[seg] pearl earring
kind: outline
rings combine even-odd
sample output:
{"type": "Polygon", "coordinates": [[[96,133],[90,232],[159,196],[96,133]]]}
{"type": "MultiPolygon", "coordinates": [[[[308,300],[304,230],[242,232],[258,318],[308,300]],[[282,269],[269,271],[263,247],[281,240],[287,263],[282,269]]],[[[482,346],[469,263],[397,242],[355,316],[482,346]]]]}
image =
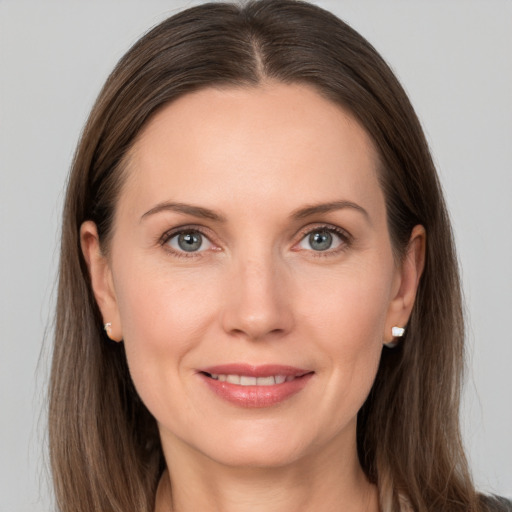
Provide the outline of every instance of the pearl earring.
{"type": "Polygon", "coordinates": [[[111,339],[110,333],[111,327],[112,326],[111,322],[108,322],[104,324],[104,329],[108,337],[111,339]]]}
{"type": "Polygon", "coordinates": [[[395,326],[393,326],[391,330],[392,332],[392,336],[395,337],[401,337],[404,335],[405,329],[406,328],[395,326]]]}
{"type": "MultiPolygon", "coordinates": [[[[392,336],[395,338],[399,338],[403,336],[405,332],[405,328],[397,326],[393,326],[391,330],[392,336]]],[[[394,348],[399,344],[399,340],[394,340],[383,345],[387,347],[388,348],[394,348]]]]}

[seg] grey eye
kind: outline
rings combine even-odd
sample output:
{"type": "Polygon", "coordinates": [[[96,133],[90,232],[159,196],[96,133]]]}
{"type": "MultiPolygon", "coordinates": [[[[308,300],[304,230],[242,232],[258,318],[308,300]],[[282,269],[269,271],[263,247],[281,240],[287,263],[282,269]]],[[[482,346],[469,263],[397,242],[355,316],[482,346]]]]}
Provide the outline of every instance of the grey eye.
{"type": "Polygon", "coordinates": [[[182,250],[189,252],[194,252],[200,249],[202,242],[202,236],[197,233],[183,233],[178,235],[177,243],[182,250]]]}
{"type": "Polygon", "coordinates": [[[309,234],[308,239],[309,244],[312,249],[318,251],[324,251],[332,247],[333,237],[329,231],[325,230],[320,230],[309,234]]]}
{"type": "Polygon", "coordinates": [[[189,231],[178,233],[171,237],[167,243],[175,250],[179,252],[197,252],[209,248],[211,245],[207,238],[197,231],[189,231]]]}
{"type": "Polygon", "coordinates": [[[312,250],[318,252],[331,250],[340,247],[344,242],[342,235],[338,234],[331,229],[323,228],[318,228],[308,233],[301,241],[299,245],[301,249],[312,250]]]}

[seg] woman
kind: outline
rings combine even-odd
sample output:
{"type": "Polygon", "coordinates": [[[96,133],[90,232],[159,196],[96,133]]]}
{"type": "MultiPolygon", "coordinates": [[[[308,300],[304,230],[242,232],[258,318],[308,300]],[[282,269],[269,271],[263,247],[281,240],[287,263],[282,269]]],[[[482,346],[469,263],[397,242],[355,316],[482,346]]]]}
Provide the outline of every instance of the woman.
{"type": "Polygon", "coordinates": [[[463,345],[460,287],[448,216],[424,136],[404,91],[375,50],[358,34],[329,13],[308,4],[281,0],[256,2],[241,7],[225,4],[202,5],[172,17],[148,33],[124,56],[108,80],[90,116],[75,157],[65,202],[55,349],[51,383],[50,446],[57,500],[62,511],[313,510],[393,511],[397,510],[502,511],[504,505],[478,496],[472,485],[460,440],[458,412],[463,345]]]}

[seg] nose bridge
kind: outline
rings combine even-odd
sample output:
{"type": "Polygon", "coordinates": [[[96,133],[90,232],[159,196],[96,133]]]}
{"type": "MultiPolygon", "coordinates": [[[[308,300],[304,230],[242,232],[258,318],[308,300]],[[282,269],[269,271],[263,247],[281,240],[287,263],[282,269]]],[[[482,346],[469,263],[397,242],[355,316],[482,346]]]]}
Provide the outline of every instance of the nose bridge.
{"type": "Polygon", "coordinates": [[[279,280],[277,265],[274,259],[267,255],[261,255],[258,257],[255,256],[241,259],[238,265],[240,292],[241,297],[247,305],[252,303],[261,311],[265,310],[264,305],[271,306],[277,299],[277,293],[276,286],[279,280]]]}
{"type": "Polygon", "coordinates": [[[241,251],[234,258],[230,280],[229,292],[230,296],[224,312],[224,329],[228,332],[246,336],[251,339],[260,339],[270,334],[283,334],[289,330],[293,322],[290,300],[287,295],[286,274],[286,269],[284,264],[274,252],[271,247],[267,247],[262,250],[260,245],[260,249],[241,251]]]}

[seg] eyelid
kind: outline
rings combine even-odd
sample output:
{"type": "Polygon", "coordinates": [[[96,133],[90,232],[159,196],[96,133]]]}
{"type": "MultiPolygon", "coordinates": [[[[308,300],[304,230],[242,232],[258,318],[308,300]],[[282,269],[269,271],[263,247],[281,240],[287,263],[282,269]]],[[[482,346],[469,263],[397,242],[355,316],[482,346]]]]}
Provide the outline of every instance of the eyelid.
{"type": "Polygon", "coordinates": [[[309,225],[301,229],[298,234],[299,240],[294,245],[294,249],[308,236],[317,231],[325,230],[339,237],[341,240],[340,246],[333,249],[328,249],[324,251],[317,251],[299,248],[295,249],[296,251],[307,250],[310,252],[315,253],[315,256],[326,256],[336,254],[341,251],[342,251],[351,245],[353,241],[353,236],[346,230],[338,226],[326,223],[320,223],[313,225],[309,225]]]}
{"type": "Polygon", "coordinates": [[[183,224],[185,225],[176,226],[167,230],[157,239],[160,244],[165,244],[169,239],[178,234],[185,232],[198,232],[205,236],[209,238],[207,231],[208,231],[204,226],[192,224],[183,224]]]}
{"type": "Polygon", "coordinates": [[[177,256],[192,257],[202,255],[205,251],[214,249],[215,250],[221,250],[212,240],[208,229],[201,225],[187,224],[185,225],[177,226],[170,229],[163,233],[158,239],[158,244],[163,247],[170,253],[177,256]],[[192,233],[194,232],[198,233],[209,241],[208,242],[213,246],[203,250],[190,252],[177,250],[168,244],[169,241],[176,236],[185,233],[192,233]]]}
{"type": "MultiPolygon", "coordinates": [[[[297,247],[304,239],[307,236],[316,231],[325,230],[338,236],[341,240],[340,247],[323,251],[315,251],[312,249],[307,252],[315,253],[315,256],[326,256],[336,254],[350,246],[353,241],[353,236],[345,229],[335,225],[327,223],[310,224],[300,229],[296,236],[298,240],[291,249],[296,251],[305,250],[297,247]]],[[[157,241],[162,247],[167,246],[166,250],[174,255],[187,257],[200,256],[205,250],[194,252],[178,251],[170,247],[168,243],[170,239],[182,233],[193,232],[197,232],[206,238],[212,245],[214,250],[220,251],[222,249],[212,239],[211,231],[207,228],[201,225],[191,224],[186,224],[179,226],[173,227],[162,234],[157,241]]],[[[206,250],[213,250],[211,248],[206,250]]]]}

